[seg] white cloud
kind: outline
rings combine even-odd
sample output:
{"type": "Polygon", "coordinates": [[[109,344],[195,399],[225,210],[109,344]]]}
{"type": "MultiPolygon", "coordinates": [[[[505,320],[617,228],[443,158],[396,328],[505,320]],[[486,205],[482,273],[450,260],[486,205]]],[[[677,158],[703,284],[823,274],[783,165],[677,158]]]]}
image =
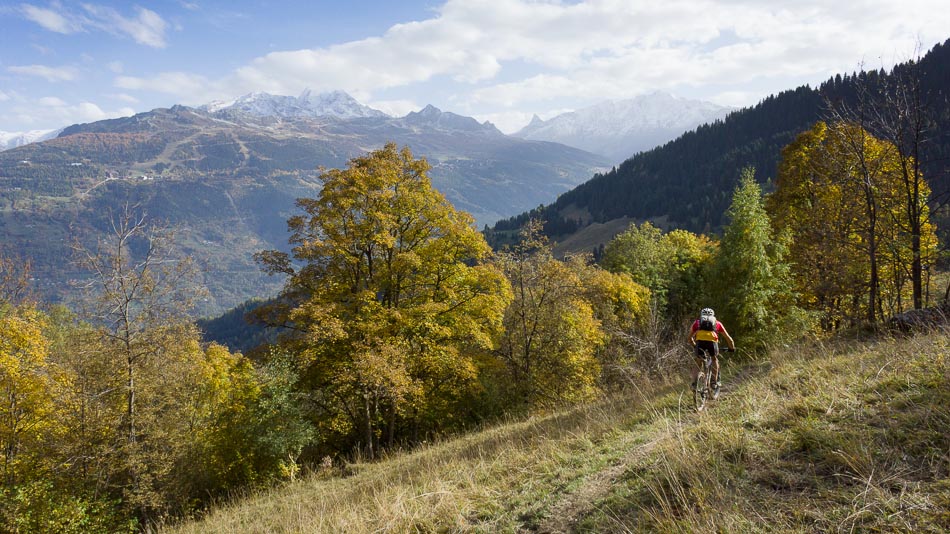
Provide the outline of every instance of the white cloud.
{"type": "Polygon", "coordinates": [[[41,8],[28,4],[21,4],[21,11],[26,18],[38,24],[46,29],[57,33],[66,34],[74,33],[82,30],[82,22],[53,10],[41,8]]]}
{"type": "Polygon", "coordinates": [[[123,93],[116,94],[106,95],[112,98],[128,103],[135,104],[141,102],[136,97],[123,93]]]}
{"type": "Polygon", "coordinates": [[[84,4],[83,7],[91,17],[97,27],[102,30],[130,37],[138,43],[157,48],[162,48],[166,47],[165,34],[168,25],[160,15],[146,8],[137,7],[137,17],[126,17],[111,7],[84,4]]]}
{"type": "Polygon", "coordinates": [[[212,100],[226,98],[229,92],[219,89],[221,83],[212,81],[200,75],[182,72],[165,72],[149,78],[129,76],[120,76],[115,79],[114,86],[124,89],[138,91],[147,91],[171,94],[180,99],[178,103],[189,104],[197,104],[206,103],[212,100]]]}
{"type": "Polygon", "coordinates": [[[42,65],[27,65],[25,66],[11,66],[7,68],[8,71],[17,74],[39,77],[43,78],[50,82],[71,81],[79,77],[79,70],[71,66],[53,67],[42,65]]]}
{"type": "Polygon", "coordinates": [[[124,69],[124,64],[120,61],[113,61],[108,63],[107,64],[107,68],[112,72],[117,74],[121,74],[124,69]]]}
{"type": "Polygon", "coordinates": [[[11,97],[4,92],[2,91],[0,91],[0,102],[6,101],[10,100],[11,97]]]}
{"type": "Polygon", "coordinates": [[[67,34],[93,30],[98,30],[116,35],[129,37],[138,43],[157,48],[164,48],[166,44],[165,35],[169,25],[160,15],[146,8],[136,7],[136,16],[125,16],[112,7],[90,4],[82,4],[82,12],[75,12],[64,7],[58,3],[54,3],[47,9],[28,4],[22,4],[20,10],[24,17],[53,32],[67,34]]]}
{"type": "MultiPolygon", "coordinates": [[[[853,70],[862,58],[886,66],[905,58],[892,56],[911,53],[918,37],[928,46],[947,37],[950,15],[942,0],[908,0],[898,5],[891,0],[829,3],[821,0],[781,0],[765,3],[754,0],[667,0],[663,2],[631,2],[619,0],[593,0],[578,2],[511,0],[480,1],[450,0],[427,20],[394,25],[381,35],[321,48],[274,52],[258,57],[219,80],[185,72],[170,72],[148,77],[118,77],[118,87],[166,92],[195,103],[256,91],[295,95],[307,87],[317,91],[339,89],[371,98],[385,88],[420,87],[427,83],[453,84],[453,103],[487,117],[505,108],[530,107],[543,110],[566,105],[558,99],[582,100],[589,104],[607,98],[626,98],[649,91],[709,87],[708,94],[730,95],[719,99],[736,104],[744,85],[757,80],[772,80],[779,89],[821,79],[843,70],[853,70]]],[[[755,100],[764,95],[748,93],[745,97],[755,100]]],[[[515,118],[497,121],[512,124],[515,118]]]]}
{"type": "Polygon", "coordinates": [[[37,100],[37,102],[40,106],[49,107],[57,107],[66,106],[66,102],[61,99],[57,97],[43,97],[37,100]]]}
{"type": "Polygon", "coordinates": [[[364,103],[370,107],[384,112],[395,117],[402,117],[413,111],[417,111],[425,107],[410,100],[369,100],[364,103]]]}
{"type": "Polygon", "coordinates": [[[57,97],[44,97],[33,100],[29,100],[21,102],[6,113],[0,113],[0,121],[16,122],[27,128],[38,126],[46,128],[50,125],[66,126],[72,124],[90,122],[131,115],[135,112],[131,108],[125,107],[113,110],[105,110],[95,103],[85,101],[71,104],[57,97]]]}

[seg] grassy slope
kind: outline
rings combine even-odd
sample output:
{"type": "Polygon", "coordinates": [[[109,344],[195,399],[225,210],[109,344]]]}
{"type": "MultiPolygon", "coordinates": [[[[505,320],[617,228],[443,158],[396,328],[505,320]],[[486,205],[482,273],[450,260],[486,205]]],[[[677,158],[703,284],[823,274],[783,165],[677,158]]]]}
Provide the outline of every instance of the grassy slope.
{"type": "Polygon", "coordinates": [[[943,532],[950,526],[950,339],[945,332],[895,341],[810,347],[806,353],[740,368],[724,364],[725,391],[720,401],[700,416],[691,412],[680,384],[648,395],[632,395],[550,416],[501,426],[375,464],[356,464],[347,478],[313,477],[219,508],[202,522],[184,525],[177,532],[655,532],[773,532],[892,531],[943,532]]]}

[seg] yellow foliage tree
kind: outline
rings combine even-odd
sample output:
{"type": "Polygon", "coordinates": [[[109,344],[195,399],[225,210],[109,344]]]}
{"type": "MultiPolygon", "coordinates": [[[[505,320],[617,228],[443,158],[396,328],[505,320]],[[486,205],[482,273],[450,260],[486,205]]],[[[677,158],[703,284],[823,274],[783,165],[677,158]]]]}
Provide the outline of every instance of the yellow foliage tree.
{"type": "Polygon", "coordinates": [[[564,403],[588,400],[600,390],[604,365],[611,371],[624,359],[623,338],[645,315],[649,300],[649,290],[632,281],[629,275],[610,273],[590,264],[585,257],[575,257],[566,262],[555,259],[537,221],[532,221],[524,228],[519,245],[497,254],[497,263],[511,281],[514,297],[505,314],[505,329],[495,353],[507,368],[510,400],[525,407],[549,407],[564,403]]]}
{"type": "Polygon", "coordinates": [[[3,461],[3,481],[5,486],[13,486],[25,471],[31,470],[29,463],[38,452],[44,449],[43,442],[47,439],[53,439],[62,434],[56,427],[55,404],[63,384],[58,381],[64,376],[48,364],[49,342],[43,334],[46,320],[41,314],[32,308],[25,307],[20,309],[0,308],[0,449],[3,461]]]}
{"type": "MultiPolygon", "coordinates": [[[[933,258],[937,242],[933,226],[926,222],[920,225],[920,256],[915,251],[915,238],[906,230],[914,226],[908,221],[902,164],[892,144],[875,138],[856,124],[819,122],[784,149],[775,191],[769,198],[768,210],[778,230],[790,230],[793,238],[789,258],[795,263],[794,276],[802,304],[808,309],[819,311],[821,326],[827,330],[838,328],[845,322],[875,321],[902,310],[907,302],[913,303],[913,294],[907,294],[915,257],[933,258]]],[[[929,190],[921,181],[919,212],[926,216],[929,190]]]]}
{"type": "Polygon", "coordinates": [[[287,254],[271,251],[258,255],[267,271],[289,275],[283,294],[285,310],[276,314],[296,333],[284,341],[289,349],[299,355],[321,411],[319,418],[326,434],[360,441],[369,457],[375,456],[380,444],[391,445],[398,435],[415,440],[420,430],[442,428],[457,415],[452,406],[477,385],[476,353],[490,348],[509,294],[503,275],[485,261],[490,250],[468,214],[456,211],[440,193],[433,189],[427,175],[428,163],[414,158],[407,147],[399,151],[394,143],[383,148],[351,161],[348,168],[330,170],[322,174],[323,188],[318,198],[297,201],[306,214],[289,219],[294,259],[304,265],[297,270],[287,254]]]}
{"type": "Polygon", "coordinates": [[[675,230],[665,233],[648,221],[638,225],[634,224],[610,241],[605,248],[600,264],[609,271],[629,274],[634,280],[650,289],[656,310],[669,325],[674,325],[678,336],[680,324],[684,318],[695,314],[700,304],[696,301],[703,296],[703,275],[718,247],[716,243],[704,235],[699,235],[683,230],[675,230]]]}

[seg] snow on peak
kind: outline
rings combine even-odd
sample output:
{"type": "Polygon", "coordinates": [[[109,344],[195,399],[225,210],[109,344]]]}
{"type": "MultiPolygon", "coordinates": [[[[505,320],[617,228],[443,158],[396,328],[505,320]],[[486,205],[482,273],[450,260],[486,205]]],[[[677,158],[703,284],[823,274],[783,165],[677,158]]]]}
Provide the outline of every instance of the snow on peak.
{"type": "Polygon", "coordinates": [[[386,113],[369,107],[360,103],[344,91],[337,90],[313,96],[309,89],[303,92],[297,99],[298,103],[304,108],[316,114],[315,116],[331,116],[346,119],[372,117],[389,117],[386,113]]]}
{"type": "Polygon", "coordinates": [[[554,141],[611,157],[620,161],[640,151],[647,150],[673,139],[699,125],[725,117],[732,109],[707,102],[680,98],[664,92],[656,92],[625,100],[608,101],[554,117],[543,122],[536,115],[530,123],[514,135],[531,140],[554,141]]]}
{"type": "Polygon", "coordinates": [[[528,129],[540,127],[544,122],[537,114],[533,114],[532,118],[528,125],[523,129],[528,129]]]}
{"type": "Polygon", "coordinates": [[[343,91],[335,91],[313,95],[311,90],[306,89],[297,97],[270,94],[263,92],[253,92],[228,102],[215,101],[199,108],[210,113],[239,113],[259,117],[273,117],[284,119],[327,117],[346,119],[370,117],[389,117],[385,113],[361,104],[343,91]]]}
{"type": "Polygon", "coordinates": [[[32,143],[46,140],[57,136],[63,128],[50,130],[33,130],[22,132],[8,132],[0,131],[0,151],[6,150],[32,143]]]}

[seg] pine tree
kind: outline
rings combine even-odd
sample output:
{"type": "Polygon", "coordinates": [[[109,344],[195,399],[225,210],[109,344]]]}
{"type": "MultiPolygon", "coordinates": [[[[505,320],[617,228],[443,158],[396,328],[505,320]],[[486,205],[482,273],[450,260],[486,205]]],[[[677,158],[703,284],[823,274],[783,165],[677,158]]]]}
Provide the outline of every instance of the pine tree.
{"type": "Polygon", "coordinates": [[[755,352],[762,350],[772,341],[787,336],[786,330],[801,331],[804,316],[795,305],[790,279],[790,267],[785,260],[787,253],[787,238],[775,236],[765,209],[761,188],[754,180],[754,169],[747,168],[742,171],[739,185],[735,189],[727,216],[730,222],[725,230],[710,280],[717,285],[713,289],[719,311],[717,315],[722,319],[738,344],[755,352]]]}

